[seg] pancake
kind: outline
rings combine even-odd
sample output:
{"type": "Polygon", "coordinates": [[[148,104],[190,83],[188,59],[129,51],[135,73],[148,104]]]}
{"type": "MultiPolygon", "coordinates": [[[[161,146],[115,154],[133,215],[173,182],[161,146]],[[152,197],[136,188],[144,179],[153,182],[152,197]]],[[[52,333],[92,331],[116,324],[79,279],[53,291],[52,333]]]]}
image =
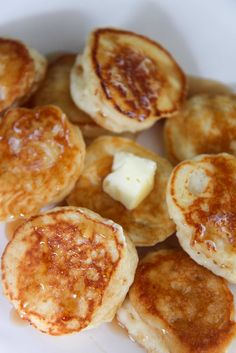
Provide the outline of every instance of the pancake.
{"type": "Polygon", "coordinates": [[[4,292],[19,314],[36,328],[45,333],[52,335],[61,335],[79,331],[97,326],[104,322],[111,321],[123,300],[133,280],[137,262],[137,253],[130,240],[124,235],[122,227],[111,221],[105,219],[87,209],[67,207],[61,207],[40,215],[32,217],[17,229],[12,239],[5,250],[2,259],[2,279],[4,292]]]}
{"type": "Polygon", "coordinates": [[[67,199],[69,205],[85,207],[90,209],[122,225],[122,226],[136,246],[150,246],[162,241],[175,232],[175,227],[168,214],[167,207],[165,199],[167,182],[172,169],[168,161],[162,158],[138,144],[130,140],[119,137],[104,136],[97,139],[88,147],[85,160],[85,167],[75,187],[67,199]],[[128,210],[120,202],[116,201],[103,191],[102,183],[104,178],[111,172],[114,154],[120,151],[128,152],[138,156],[152,160],[157,163],[157,170],[155,175],[154,186],[149,195],[133,210],[128,210]]]}
{"type": "Polygon", "coordinates": [[[197,155],[207,153],[214,153],[227,152],[236,156],[236,95],[209,95],[198,95],[194,96],[187,101],[178,115],[171,119],[167,120],[164,131],[166,152],[170,161],[174,164],[186,159],[190,159],[197,155]]]}
{"type": "Polygon", "coordinates": [[[146,129],[153,125],[159,118],[171,116],[178,111],[185,98],[186,92],[186,81],[184,73],[169,53],[157,43],[144,36],[132,32],[109,28],[102,28],[92,32],[88,39],[82,56],[78,56],[71,73],[71,94],[76,105],[90,115],[98,124],[111,131],[119,133],[127,131],[134,132],[146,129]]]}
{"type": "Polygon", "coordinates": [[[188,75],[187,77],[188,89],[188,97],[191,97],[195,95],[202,94],[210,94],[214,95],[219,94],[229,94],[233,93],[233,90],[227,85],[219,81],[214,80],[207,78],[196,76],[188,75]]]}
{"type": "Polygon", "coordinates": [[[27,217],[37,213],[41,208],[61,201],[73,188],[82,170],[85,153],[85,148],[82,136],[79,129],[72,126],[67,119],[64,113],[58,108],[54,106],[45,106],[31,110],[24,108],[16,108],[8,110],[0,122],[0,221],[5,221],[24,216],[27,217]]]}
{"type": "Polygon", "coordinates": [[[48,68],[46,76],[40,88],[32,98],[30,102],[30,106],[32,107],[50,104],[54,104],[61,108],[71,122],[79,126],[84,136],[92,138],[100,135],[106,132],[103,128],[98,125],[90,118],[88,114],[79,109],[74,103],[71,97],[70,92],[70,72],[75,60],[76,55],[72,54],[65,54],[55,58],[50,64],[48,68]]]}
{"type": "Polygon", "coordinates": [[[204,266],[216,274],[223,277],[232,283],[236,283],[236,195],[235,191],[236,187],[236,158],[226,153],[215,155],[203,155],[196,157],[192,160],[181,162],[173,171],[168,182],[167,195],[167,202],[170,216],[176,224],[177,230],[177,236],[182,247],[195,261],[204,266]]]}
{"type": "Polygon", "coordinates": [[[164,249],[149,254],[140,262],[136,272],[135,279],[125,302],[118,311],[117,316],[120,323],[127,329],[130,336],[145,348],[147,352],[158,353],[223,353],[236,333],[236,327],[233,320],[234,310],[233,297],[225,281],[221,278],[216,276],[206,269],[198,265],[182,250],[164,249]]]}
{"type": "Polygon", "coordinates": [[[46,59],[34,49],[29,48],[19,41],[11,39],[0,38],[0,114],[7,109],[7,108],[21,104],[26,101],[33,92],[37,89],[45,74],[46,68],[46,59]]]}

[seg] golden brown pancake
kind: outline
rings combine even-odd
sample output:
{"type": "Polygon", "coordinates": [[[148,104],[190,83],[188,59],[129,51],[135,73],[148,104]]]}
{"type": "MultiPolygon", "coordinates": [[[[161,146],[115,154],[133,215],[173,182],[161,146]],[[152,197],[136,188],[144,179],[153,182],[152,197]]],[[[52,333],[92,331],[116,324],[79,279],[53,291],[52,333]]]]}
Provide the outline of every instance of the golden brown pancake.
{"type": "Polygon", "coordinates": [[[214,153],[227,152],[236,155],[236,95],[198,95],[194,96],[187,101],[178,115],[173,118],[166,121],[164,133],[166,150],[169,159],[174,165],[185,159],[190,159],[200,154],[207,153],[214,153]]]}
{"type": "Polygon", "coordinates": [[[182,250],[165,249],[150,253],[140,262],[135,275],[135,280],[129,292],[129,297],[118,312],[118,319],[128,330],[129,334],[146,348],[148,352],[159,353],[223,353],[236,332],[236,327],[233,320],[234,310],[233,297],[225,281],[221,278],[216,276],[203,267],[198,265],[182,250]],[[147,333],[149,340],[144,339],[147,333]]]}
{"type": "Polygon", "coordinates": [[[33,91],[37,88],[45,73],[46,67],[46,59],[34,50],[26,47],[24,44],[19,41],[11,39],[0,38],[0,113],[11,106],[21,103],[26,100],[33,91]]]}
{"type": "Polygon", "coordinates": [[[229,86],[224,84],[224,83],[214,80],[197,76],[188,75],[187,77],[188,89],[188,97],[189,97],[200,94],[210,94],[214,95],[219,94],[229,94],[233,93],[233,91],[229,86]]]}
{"type": "Polygon", "coordinates": [[[170,216],[176,224],[177,228],[177,236],[182,247],[195,261],[231,282],[236,283],[236,173],[236,158],[228,154],[225,153],[216,155],[202,155],[181,163],[173,170],[168,183],[167,194],[167,203],[170,216]]]}
{"type": "Polygon", "coordinates": [[[59,106],[67,116],[71,122],[77,124],[80,128],[82,132],[85,137],[95,137],[105,133],[105,130],[99,126],[84,112],[77,107],[74,103],[71,97],[70,92],[70,72],[73,65],[75,61],[76,55],[74,54],[65,54],[55,58],[50,64],[48,68],[46,76],[39,90],[35,94],[32,98],[30,104],[32,107],[37,106],[52,104],[59,106]]]}
{"type": "Polygon", "coordinates": [[[167,182],[172,168],[168,161],[162,158],[138,144],[130,140],[119,137],[104,136],[96,139],[87,149],[84,169],[75,187],[67,199],[69,205],[86,207],[122,225],[125,231],[137,246],[150,246],[162,241],[172,234],[175,230],[173,223],[169,217],[165,200],[167,182]],[[157,170],[155,175],[154,188],[146,198],[133,210],[127,210],[120,202],[116,201],[103,191],[102,183],[104,178],[111,172],[114,154],[120,151],[123,151],[131,153],[137,156],[152,160],[157,163],[157,170]]]}
{"type": "Polygon", "coordinates": [[[0,122],[0,220],[3,221],[22,216],[28,216],[36,213],[43,207],[61,201],[72,189],[82,170],[85,153],[84,143],[79,128],[72,127],[65,115],[60,109],[54,106],[45,106],[31,110],[24,108],[9,109],[0,122]]]}
{"type": "Polygon", "coordinates": [[[132,32],[111,28],[102,28],[92,32],[87,42],[83,55],[78,57],[71,74],[71,94],[76,105],[85,111],[100,125],[109,130],[120,133],[126,131],[134,132],[149,128],[160,118],[170,116],[177,112],[185,99],[186,89],[185,75],[173,58],[166,50],[157,43],[144,36],[132,32]]]}
{"type": "Polygon", "coordinates": [[[2,259],[2,277],[4,292],[21,316],[42,332],[54,335],[61,335],[80,331],[87,328],[95,327],[104,322],[112,320],[118,307],[123,300],[133,280],[137,262],[137,253],[129,239],[125,237],[122,227],[111,221],[106,220],[89,210],[85,209],[69,207],[62,207],[31,218],[18,228],[4,252],[2,259]]]}

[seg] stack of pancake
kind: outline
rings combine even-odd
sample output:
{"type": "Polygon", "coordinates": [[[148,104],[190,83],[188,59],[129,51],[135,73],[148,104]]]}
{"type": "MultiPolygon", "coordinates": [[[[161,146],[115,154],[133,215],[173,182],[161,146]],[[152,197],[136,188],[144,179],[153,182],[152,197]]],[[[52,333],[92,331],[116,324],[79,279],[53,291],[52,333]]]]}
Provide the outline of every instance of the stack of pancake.
{"type": "Polygon", "coordinates": [[[52,335],[61,335],[96,327],[102,323],[112,321],[115,316],[131,337],[149,352],[164,353],[223,353],[236,333],[233,298],[226,281],[236,284],[236,97],[227,86],[186,76],[169,52],[156,42],[137,33],[111,28],[102,28],[93,31],[88,38],[83,53],[65,53],[53,59],[48,65],[45,57],[17,40],[0,38],[0,221],[5,222],[24,219],[15,231],[2,256],[2,280],[4,292],[21,316],[40,331],[52,335]],[[104,190],[103,181],[112,171],[115,156],[121,152],[154,162],[156,166],[152,189],[136,207],[129,209],[104,190]],[[136,134],[151,127],[160,119],[165,119],[164,135],[167,159],[133,141],[136,134]]]}

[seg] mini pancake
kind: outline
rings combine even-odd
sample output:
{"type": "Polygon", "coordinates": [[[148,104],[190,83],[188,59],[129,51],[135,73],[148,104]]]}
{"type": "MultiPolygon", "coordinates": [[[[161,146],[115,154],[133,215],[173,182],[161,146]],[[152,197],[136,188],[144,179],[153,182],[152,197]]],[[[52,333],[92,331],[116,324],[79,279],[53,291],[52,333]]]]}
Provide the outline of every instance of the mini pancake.
{"type": "Polygon", "coordinates": [[[227,85],[221,82],[207,78],[205,78],[197,76],[188,75],[187,77],[188,89],[188,97],[191,97],[195,95],[202,94],[210,94],[214,95],[219,94],[229,94],[233,93],[233,90],[227,85]]]}
{"type": "Polygon", "coordinates": [[[136,272],[135,279],[129,293],[128,297],[117,314],[118,321],[127,329],[130,336],[145,348],[147,352],[158,353],[223,353],[236,333],[236,327],[233,320],[234,310],[233,297],[225,281],[221,278],[216,276],[206,269],[198,265],[185,253],[181,250],[166,249],[150,253],[140,262],[136,272]]]}
{"type": "Polygon", "coordinates": [[[87,209],[67,207],[61,207],[40,215],[32,217],[17,229],[13,238],[5,250],[2,259],[2,279],[4,292],[21,316],[42,332],[53,335],[61,335],[80,331],[84,329],[95,327],[104,322],[111,321],[123,300],[133,280],[137,262],[137,253],[130,240],[124,235],[122,227],[111,221],[105,219],[87,209]]]}
{"type": "Polygon", "coordinates": [[[101,127],[96,124],[93,119],[90,118],[88,114],[79,109],[74,103],[71,97],[70,92],[70,72],[75,60],[76,55],[72,54],[64,54],[54,59],[50,64],[48,68],[46,76],[39,90],[35,94],[32,98],[30,102],[30,106],[34,107],[43,105],[52,104],[59,106],[64,112],[67,116],[71,122],[77,124],[80,128],[82,132],[85,137],[95,137],[105,133],[106,131],[101,127]]]}
{"type": "Polygon", "coordinates": [[[35,50],[27,47],[19,41],[5,38],[0,38],[0,114],[7,109],[7,108],[21,104],[28,99],[31,94],[37,89],[45,74],[46,68],[46,59],[35,50]]]}
{"type": "Polygon", "coordinates": [[[127,131],[134,132],[146,129],[153,125],[159,118],[171,116],[178,111],[185,98],[186,92],[186,81],[184,73],[169,53],[157,43],[144,36],[131,32],[110,28],[96,29],[89,37],[82,57],[78,56],[71,73],[71,92],[73,100],[78,107],[85,111],[100,125],[107,129],[118,133],[127,131]]]}
{"type": "Polygon", "coordinates": [[[226,153],[215,155],[203,155],[196,157],[192,160],[181,162],[173,171],[168,182],[167,195],[167,203],[170,216],[176,224],[177,228],[177,236],[182,247],[195,261],[204,266],[216,274],[223,277],[232,283],[236,283],[236,192],[236,158],[226,153]]]}
{"type": "Polygon", "coordinates": [[[205,153],[214,153],[227,152],[236,155],[236,95],[209,95],[198,95],[194,96],[187,101],[178,115],[173,118],[166,121],[164,132],[166,151],[169,159],[172,163],[176,164],[183,160],[192,158],[197,155],[205,153]]]}
{"type": "Polygon", "coordinates": [[[96,139],[87,149],[84,169],[75,187],[67,199],[69,205],[86,207],[122,225],[125,231],[130,237],[136,246],[150,246],[162,241],[175,232],[175,227],[168,214],[165,198],[167,182],[172,169],[168,161],[162,158],[138,144],[130,140],[119,137],[104,136],[96,139]],[[154,188],[146,198],[133,210],[127,210],[120,202],[116,201],[103,191],[102,183],[104,178],[111,172],[114,154],[120,151],[123,151],[131,153],[137,156],[152,160],[157,163],[157,170],[155,175],[154,188]]]}
{"type": "Polygon", "coordinates": [[[24,108],[9,109],[0,122],[0,221],[5,221],[22,216],[28,216],[37,213],[41,208],[61,201],[73,188],[82,170],[85,153],[85,148],[83,139],[79,128],[72,127],[65,115],[60,109],[54,106],[45,106],[31,110],[24,108]]]}

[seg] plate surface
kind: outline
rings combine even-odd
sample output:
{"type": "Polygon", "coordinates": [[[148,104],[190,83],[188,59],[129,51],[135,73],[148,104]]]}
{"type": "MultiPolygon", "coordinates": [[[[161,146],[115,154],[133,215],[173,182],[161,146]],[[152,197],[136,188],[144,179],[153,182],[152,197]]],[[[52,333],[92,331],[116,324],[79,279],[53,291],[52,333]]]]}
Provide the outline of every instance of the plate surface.
{"type": "MultiPolygon", "coordinates": [[[[236,88],[235,64],[236,58],[236,49],[235,45],[236,31],[235,15],[236,11],[236,2],[232,0],[171,0],[87,0],[57,0],[34,2],[30,0],[9,0],[1,7],[0,18],[0,35],[19,38],[41,51],[47,53],[66,51],[81,51],[87,34],[92,28],[100,26],[116,26],[133,30],[149,36],[163,44],[173,55],[186,72],[221,80],[236,88]]],[[[20,325],[12,319],[11,306],[3,295],[0,286],[0,353],[80,353],[84,352],[97,353],[117,353],[124,352],[135,353],[144,352],[141,348],[129,339],[123,331],[114,324],[106,324],[96,329],[64,337],[50,337],[40,333],[28,325],[20,325]]],[[[144,133],[139,138],[139,142],[163,155],[162,128],[163,123],[158,122],[155,127],[144,133]]],[[[5,232],[5,225],[0,225],[0,255],[7,243],[5,232]]],[[[236,340],[231,345],[229,353],[236,353],[236,340]]],[[[233,291],[236,299],[236,286],[230,286],[233,291]]]]}

